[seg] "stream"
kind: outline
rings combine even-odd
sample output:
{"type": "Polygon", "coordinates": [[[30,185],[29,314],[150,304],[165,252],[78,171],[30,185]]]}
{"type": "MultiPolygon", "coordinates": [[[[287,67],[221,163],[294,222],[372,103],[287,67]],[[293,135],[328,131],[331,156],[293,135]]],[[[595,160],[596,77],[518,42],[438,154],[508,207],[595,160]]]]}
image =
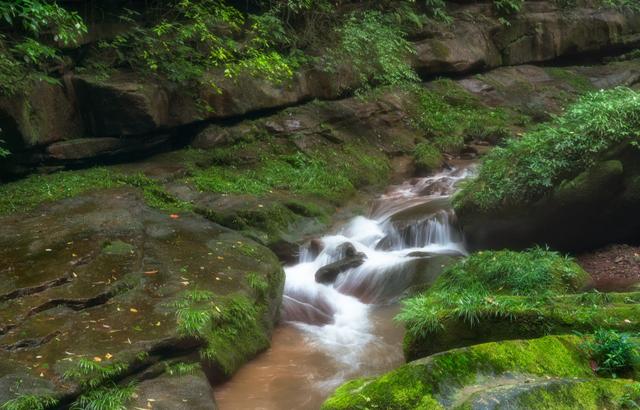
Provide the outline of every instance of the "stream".
{"type": "Polygon", "coordinates": [[[241,368],[230,381],[216,388],[215,395],[220,410],[258,409],[263,410],[300,409],[318,409],[326,397],[346,380],[386,372],[404,363],[402,351],[403,326],[392,319],[400,310],[399,300],[410,288],[431,283],[451,259],[466,254],[461,234],[456,228],[449,200],[457,182],[470,174],[470,163],[459,163],[453,168],[428,177],[416,178],[389,187],[386,192],[372,201],[367,216],[357,216],[331,234],[302,248],[298,264],[285,268],[286,277],[280,325],[274,331],[271,348],[241,368]],[[333,284],[316,283],[315,274],[322,267],[345,258],[345,242],[367,257],[361,265],[340,273],[333,284]]]}

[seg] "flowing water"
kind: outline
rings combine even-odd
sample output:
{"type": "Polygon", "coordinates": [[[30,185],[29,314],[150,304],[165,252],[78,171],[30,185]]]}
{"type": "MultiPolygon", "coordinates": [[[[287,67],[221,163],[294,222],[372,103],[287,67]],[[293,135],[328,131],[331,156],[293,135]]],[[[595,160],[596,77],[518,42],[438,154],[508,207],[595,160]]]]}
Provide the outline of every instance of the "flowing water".
{"type": "Polygon", "coordinates": [[[430,177],[413,179],[402,184],[390,187],[387,192],[374,200],[368,216],[357,216],[334,233],[301,249],[299,264],[285,268],[286,278],[282,309],[282,324],[275,329],[271,348],[239,370],[232,380],[217,388],[215,394],[220,410],[260,409],[265,410],[296,409],[317,409],[328,394],[347,379],[385,372],[403,363],[402,347],[403,327],[392,320],[399,310],[397,300],[411,287],[431,282],[451,258],[465,253],[461,236],[454,224],[449,198],[457,182],[469,175],[468,167],[461,166],[430,177]],[[322,267],[344,258],[344,243],[348,243],[367,257],[361,265],[341,273],[333,284],[320,284],[315,281],[315,273],[322,267]]]}

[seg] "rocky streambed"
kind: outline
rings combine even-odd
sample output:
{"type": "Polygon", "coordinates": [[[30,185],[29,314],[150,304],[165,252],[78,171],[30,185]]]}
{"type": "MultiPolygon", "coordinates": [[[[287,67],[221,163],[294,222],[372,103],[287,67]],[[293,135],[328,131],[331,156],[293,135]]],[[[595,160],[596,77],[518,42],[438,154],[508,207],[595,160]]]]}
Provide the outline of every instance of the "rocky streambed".
{"type": "MultiPolygon", "coordinates": [[[[144,80],[122,74],[102,83],[83,76],[71,79],[79,98],[44,85],[20,100],[2,100],[0,118],[14,134],[9,141],[17,154],[6,165],[12,180],[37,168],[42,172],[0,185],[0,401],[23,409],[62,408],[114,397],[128,397],[127,408],[214,409],[218,394],[224,403],[235,403],[238,380],[261,381],[252,370],[296,357],[308,359],[302,372],[325,367],[310,385],[325,388],[306,394],[288,375],[278,396],[285,402],[291,391],[314,399],[300,402],[315,409],[333,387],[345,379],[384,372],[402,363],[399,340],[403,331],[390,325],[397,308],[386,304],[399,298],[408,287],[433,282],[434,277],[396,281],[370,265],[383,256],[421,261],[434,259],[429,245],[462,242],[443,217],[441,201],[419,203],[410,211],[388,207],[403,191],[416,193],[412,200],[448,196],[451,185],[398,183],[426,170],[408,161],[417,145],[434,138],[415,124],[435,113],[458,112],[451,134],[463,141],[439,157],[435,168],[451,166],[456,158],[474,159],[509,135],[518,134],[557,113],[584,92],[621,85],[637,88],[640,77],[639,61],[629,57],[605,63],[543,66],[528,63],[630,50],[638,41],[637,17],[585,8],[563,15],[546,2],[534,2],[509,28],[489,19],[481,24],[463,19],[445,35],[426,32],[416,39],[416,69],[425,77],[456,73],[456,79],[428,81],[418,86],[422,94],[386,88],[364,98],[309,86],[327,84],[338,87],[343,80],[307,81],[305,86],[274,88],[245,81],[210,99],[219,109],[213,118],[198,118],[159,84],[139,86],[144,80]],[[336,283],[322,288],[315,281],[316,270],[340,260],[337,240],[301,260],[298,247],[329,232],[345,214],[383,218],[401,214],[393,235],[365,237],[376,224],[355,224],[345,236],[367,259],[335,275],[336,283]],[[349,319],[326,341],[327,322],[340,322],[338,299],[347,298],[364,316],[349,319]],[[370,213],[363,204],[390,183],[395,186],[370,213]],[[282,320],[291,322],[275,331],[274,347],[234,377],[237,370],[270,346],[274,326],[282,320]],[[359,368],[371,355],[382,356],[394,350],[393,360],[359,368]],[[371,325],[352,338],[357,344],[338,343],[355,325],[371,325]],[[360,343],[383,338],[382,350],[363,348],[360,343]],[[147,156],[150,147],[161,147],[163,152],[147,156]],[[328,362],[343,355],[346,360],[337,366],[328,362]],[[305,283],[296,292],[294,277],[305,283]],[[23,116],[26,103],[34,115],[23,116]],[[132,161],[131,153],[146,154],[132,161]],[[347,352],[359,357],[348,361],[347,352]],[[351,199],[356,205],[342,208],[351,199]]],[[[593,330],[580,319],[593,320],[593,306],[604,313],[595,318],[621,330],[637,328],[636,293],[593,296],[578,288],[553,300],[553,307],[519,312],[523,329],[497,319],[472,327],[451,318],[442,325],[453,330],[451,338],[428,333],[405,340],[406,359],[437,354],[399,368],[393,375],[350,382],[325,404],[328,408],[357,408],[350,396],[385,403],[383,396],[398,395],[394,406],[480,407],[497,397],[509,401],[557,390],[577,399],[581,388],[604,392],[611,404],[624,397],[631,382],[602,380],[588,372],[574,337],[539,337],[568,329],[593,330]],[[526,334],[532,342],[500,342],[495,329],[510,339],[526,334]],[[487,348],[504,354],[487,358],[487,348]],[[464,372],[449,363],[466,363],[464,372]],[[547,364],[562,359],[563,367],[547,364]]],[[[632,251],[620,263],[635,270],[632,251]]],[[[241,401],[237,408],[253,408],[252,401],[241,401]]],[[[466,5],[469,12],[483,5],[466,5]]]]}

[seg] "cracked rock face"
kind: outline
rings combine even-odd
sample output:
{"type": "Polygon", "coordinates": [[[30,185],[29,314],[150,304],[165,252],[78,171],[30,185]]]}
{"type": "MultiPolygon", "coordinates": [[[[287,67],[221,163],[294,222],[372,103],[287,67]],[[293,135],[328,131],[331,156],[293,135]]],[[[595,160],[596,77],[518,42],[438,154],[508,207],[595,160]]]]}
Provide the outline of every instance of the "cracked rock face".
{"type": "MultiPolygon", "coordinates": [[[[51,394],[63,398],[75,397],[84,388],[63,375],[83,358],[105,366],[122,362],[127,369],[122,376],[135,375],[171,356],[196,353],[205,341],[178,333],[174,303],[185,291],[195,289],[212,292],[219,298],[241,295],[260,306],[264,331],[267,336],[275,319],[283,280],[279,262],[269,250],[234,232],[194,215],[168,215],[147,207],[138,192],[130,189],[117,189],[97,192],[43,206],[31,213],[0,218],[0,383],[0,404],[21,394],[51,394]],[[257,298],[246,281],[248,271],[271,285],[266,297],[257,298]]],[[[143,391],[153,391],[153,379],[146,381],[143,391]]]]}

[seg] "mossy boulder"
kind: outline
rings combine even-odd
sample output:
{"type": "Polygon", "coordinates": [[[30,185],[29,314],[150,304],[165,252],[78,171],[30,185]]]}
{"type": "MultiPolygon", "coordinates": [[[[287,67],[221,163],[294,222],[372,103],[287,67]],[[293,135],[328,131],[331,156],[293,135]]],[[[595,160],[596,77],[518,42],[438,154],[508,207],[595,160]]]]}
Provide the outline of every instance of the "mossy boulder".
{"type": "Polygon", "coordinates": [[[619,87],[611,90],[588,93],[567,108],[563,114],[527,132],[520,138],[513,138],[484,157],[478,175],[468,181],[454,197],[453,204],[470,248],[521,248],[537,244],[545,244],[561,250],[578,251],[602,246],[608,243],[634,240],[640,225],[640,216],[631,210],[640,205],[634,198],[635,178],[639,175],[637,137],[640,126],[640,93],[629,88],[619,87]]]}
{"type": "Polygon", "coordinates": [[[444,160],[440,151],[434,145],[427,143],[419,143],[415,148],[413,153],[414,163],[417,171],[423,173],[427,173],[435,171],[443,165],[444,160]]]}
{"type": "Polygon", "coordinates": [[[191,213],[168,214],[149,207],[138,190],[126,187],[92,192],[48,204],[28,213],[19,213],[0,217],[0,258],[3,262],[0,286],[0,404],[31,395],[54,398],[62,402],[90,399],[109,390],[111,395],[131,393],[127,383],[155,377],[148,372],[155,365],[178,355],[191,355],[200,362],[211,381],[223,380],[254,355],[268,347],[271,330],[278,316],[285,276],[277,257],[265,247],[237,233],[191,213]],[[110,386],[122,382],[116,393],[110,386]],[[25,380],[17,387],[12,381],[25,380]]]}
{"type": "MultiPolygon", "coordinates": [[[[457,307],[439,310],[437,328],[408,331],[405,337],[403,347],[406,359],[412,360],[452,348],[492,341],[539,337],[548,334],[569,334],[575,332],[591,332],[601,328],[608,328],[624,331],[636,332],[640,330],[640,293],[608,294],[605,298],[593,293],[558,296],[548,298],[513,296],[488,296],[465,311],[464,300],[460,300],[457,307]]],[[[425,317],[432,314],[427,311],[425,317]]]]}
{"type": "Polygon", "coordinates": [[[637,382],[623,379],[617,380],[597,378],[590,366],[589,357],[581,347],[582,340],[576,336],[548,336],[530,340],[516,340],[488,343],[451,350],[411,362],[393,371],[379,377],[358,379],[341,386],[321,407],[325,410],[378,408],[393,409],[543,408],[545,404],[557,409],[600,408],[604,404],[610,404],[612,408],[622,408],[623,397],[636,401],[640,398],[637,382]]]}
{"type": "Polygon", "coordinates": [[[541,248],[535,248],[525,252],[505,251],[489,251],[479,252],[447,268],[431,287],[423,293],[405,300],[403,310],[397,317],[406,324],[407,331],[404,342],[405,357],[410,360],[449,349],[483,342],[510,339],[539,337],[547,334],[566,334],[575,330],[586,332],[607,326],[621,330],[636,330],[640,328],[638,294],[605,294],[590,292],[581,292],[590,284],[590,276],[571,259],[541,248]]]}

